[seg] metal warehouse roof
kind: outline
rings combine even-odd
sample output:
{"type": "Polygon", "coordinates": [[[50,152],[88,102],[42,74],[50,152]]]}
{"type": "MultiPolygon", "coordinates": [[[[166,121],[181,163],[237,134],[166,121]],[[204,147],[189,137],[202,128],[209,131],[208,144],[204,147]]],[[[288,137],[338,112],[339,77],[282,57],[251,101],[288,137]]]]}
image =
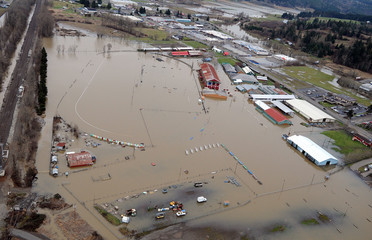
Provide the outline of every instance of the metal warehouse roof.
{"type": "Polygon", "coordinates": [[[290,114],[294,112],[294,111],[285,105],[280,101],[271,101],[272,103],[282,111],[287,114],[290,114]]]}
{"type": "Polygon", "coordinates": [[[208,82],[209,81],[215,81],[220,82],[220,80],[213,66],[207,63],[204,63],[200,65],[202,74],[203,74],[204,78],[204,80],[208,82]]]}
{"type": "Polygon", "coordinates": [[[290,121],[282,114],[278,111],[272,108],[268,108],[270,109],[265,110],[266,114],[270,116],[273,119],[279,124],[283,124],[287,123],[288,124],[292,124],[291,121],[290,121]]]}
{"type": "Polygon", "coordinates": [[[329,153],[311,140],[310,139],[300,135],[294,135],[287,138],[287,140],[289,140],[296,144],[299,147],[311,156],[318,162],[318,165],[325,165],[326,161],[331,161],[331,164],[337,164],[338,160],[338,159],[329,153]]]}
{"type": "Polygon", "coordinates": [[[233,80],[235,80],[239,79],[243,81],[244,82],[254,83],[258,83],[258,81],[254,76],[245,74],[234,74],[236,75],[232,75],[231,78],[233,80]]]}
{"type": "Polygon", "coordinates": [[[92,157],[90,153],[88,152],[80,152],[82,153],[66,154],[66,155],[68,162],[68,164],[71,168],[74,167],[84,166],[93,165],[92,157]]]}
{"type": "Polygon", "coordinates": [[[228,72],[236,73],[236,70],[231,64],[227,63],[223,63],[222,65],[225,71],[228,72]]]}
{"type": "Polygon", "coordinates": [[[259,107],[265,111],[271,108],[266,104],[263,102],[259,100],[258,100],[254,102],[256,103],[255,104],[259,107]]]}
{"type": "Polygon", "coordinates": [[[308,102],[304,100],[296,99],[291,99],[293,100],[288,100],[286,101],[293,109],[297,111],[311,122],[323,122],[323,120],[328,121],[335,121],[335,119],[331,116],[316,107],[308,102]]]}
{"type": "Polygon", "coordinates": [[[241,69],[247,74],[253,73],[253,71],[247,66],[246,66],[241,69]]]}
{"type": "Polygon", "coordinates": [[[270,101],[275,100],[284,100],[295,99],[295,96],[293,95],[278,95],[260,94],[251,94],[250,97],[254,100],[252,101],[261,100],[266,100],[270,101]]]}

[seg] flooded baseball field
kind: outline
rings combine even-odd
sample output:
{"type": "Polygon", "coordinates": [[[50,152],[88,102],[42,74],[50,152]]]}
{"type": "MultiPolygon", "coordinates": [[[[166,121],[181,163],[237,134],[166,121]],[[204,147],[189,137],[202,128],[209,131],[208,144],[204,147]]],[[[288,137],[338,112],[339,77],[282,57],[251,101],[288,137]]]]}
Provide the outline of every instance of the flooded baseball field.
{"type": "MultiPolygon", "coordinates": [[[[142,44],[113,38],[75,37],[56,37],[44,40],[44,45],[48,54],[48,105],[37,157],[38,178],[33,189],[41,193],[59,193],[76,207],[77,212],[106,239],[124,239],[123,235],[93,208],[96,203],[119,217],[128,209],[136,208],[138,213],[127,226],[129,230],[146,231],[184,221],[191,227],[215,226],[226,231],[232,230],[244,232],[257,239],[366,239],[372,232],[372,191],[352,172],[346,168],[333,174],[327,182],[324,177],[337,169],[321,169],[309,162],[282,140],[281,135],[287,133],[305,135],[338,157],[337,153],[333,151],[331,142],[324,136],[319,134],[323,129],[305,127],[299,124],[304,120],[297,116],[291,119],[294,125],[285,127],[273,124],[257,111],[246,95],[236,92],[220,66],[215,65],[222,83],[222,89],[229,89],[232,95],[225,101],[206,99],[204,106],[199,104],[200,85],[197,78],[197,70],[202,59],[177,59],[136,51],[142,44]],[[55,115],[61,116],[64,120],[84,133],[78,139],[61,136],[67,143],[68,151],[90,150],[98,159],[93,166],[74,170],[68,169],[64,155],[58,154],[60,176],[55,178],[49,175],[53,119],[55,115]],[[171,201],[181,201],[188,214],[178,219],[171,211],[166,211],[164,219],[155,220],[156,208],[167,207],[171,201]],[[145,145],[144,151],[109,143],[92,138],[90,134],[112,139],[145,145]],[[319,212],[328,216],[332,220],[311,226],[300,223],[304,220],[319,217],[319,212]],[[238,157],[255,175],[261,183],[255,179],[223,148],[222,144],[238,157]],[[205,196],[209,201],[200,204],[195,201],[198,196],[205,196]],[[278,225],[285,225],[285,231],[271,231],[278,225]],[[204,182],[203,188],[194,188],[194,182],[204,182]],[[239,185],[228,182],[228,177],[235,179],[239,185]],[[229,201],[229,206],[224,206],[223,201],[229,201]],[[69,171],[68,177],[62,174],[69,171]],[[96,148],[91,143],[98,143],[96,148]]],[[[62,235],[55,239],[64,239],[62,235]]]]}

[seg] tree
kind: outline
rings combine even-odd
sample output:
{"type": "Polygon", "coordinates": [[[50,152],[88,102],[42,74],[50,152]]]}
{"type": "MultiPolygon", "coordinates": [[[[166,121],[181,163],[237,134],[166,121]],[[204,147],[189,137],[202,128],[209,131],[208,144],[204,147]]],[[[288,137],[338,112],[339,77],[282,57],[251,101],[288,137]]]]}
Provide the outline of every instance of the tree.
{"type": "Polygon", "coordinates": [[[112,7],[111,2],[108,2],[107,7],[107,9],[111,9],[112,7]]]}
{"type": "Polygon", "coordinates": [[[90,3],[89,0],[85,0],[84,3],[84,7],[90,8],[88,7],[90,7],[90,3]]]}
{"type": "Polygon", "coordinates": [[[166,15],[170,16],[171,14],[170,8],[169,10],[168,8],[165,12],[166,15]]]}
{"type": "Polygon", "coordinates": [[[208,15],[206,20],[209,21],[210,19],[210,17],[208,15]]]}
{"type": "Polygon", "coordinates": [[[190,12],[187,16],[188,19],[191,19],[191,15],[190,12]]]}
{"type": "Polygon", "coordinates": [[[102,0],[97,0],[97,2],[100,6],[102,4],[102,0]]]}
{"type": "Polygon", "coordinates": [[[372,104],[368,107],[367,111],[368,113],[372,113],[372,104]]]}
{"type": "Polygon", "coordinates": [[[97,6],[96,1],[94,0],[91,5],[92,8],[96,8],[97,6]]]}
{"type": "Polygon", "coordinates": [[[351,108],[347,113],[347,117],[350,119],[353,117],[354,113],[354,112],[351,108]]]}
{"type": "Polygon", "coordinates": [[[144,7],[140,7],[139,12],[141,14],[146,14],[146,9],[144,7]]]}

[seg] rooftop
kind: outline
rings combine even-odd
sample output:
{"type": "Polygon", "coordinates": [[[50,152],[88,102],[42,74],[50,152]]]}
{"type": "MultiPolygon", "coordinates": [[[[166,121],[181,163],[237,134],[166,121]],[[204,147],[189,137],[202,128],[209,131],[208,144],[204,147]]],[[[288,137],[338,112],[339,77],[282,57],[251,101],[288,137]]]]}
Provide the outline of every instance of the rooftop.
{"type": "Polygon", "coordinates": [[[329,161],[329,159],[333,159],[337,161],[337,158],[332,155],[318,145],[308,138],[305,137],[300,135],[295,135],[288,137],[289,138],[287,139],[293,142],[299,147],[309,154],[320,163],[324,162],[325,161],[329,161]]]}
{"type": "Polygon", "coordinates": [[[336,120],[333,117],[326,113],[321,110],[308,102],[304,100],[297,99],[294,99],[290,100],[286,100],[286,102],[306,117],[311,121],[321,121],[324,119],[336,120]]]}
{"type": "Polygon", "coordinates": [[[208,63],[204,63],[200,65],[201,69],[201,71],[205,79],[205,81],[216,81],[220,82],[220,80],[213,66],[208,63]]]}

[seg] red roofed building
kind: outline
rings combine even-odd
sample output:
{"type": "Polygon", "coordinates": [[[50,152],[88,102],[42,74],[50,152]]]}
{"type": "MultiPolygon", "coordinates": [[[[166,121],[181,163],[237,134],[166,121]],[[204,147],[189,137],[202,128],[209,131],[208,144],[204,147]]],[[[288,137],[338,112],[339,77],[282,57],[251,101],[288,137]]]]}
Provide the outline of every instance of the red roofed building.
{"type": "Polygon", "coordinates": [[[77,167],[85,166],[89,166],[93,165],[93,161],[92,156],[89,152],[82,152],[80,153],[66,154],[67,161],[70,168],[77,167]]]}
{"type": "Polygon", "coordinates": [[[189,54],[189,52],[187,51],[175,51],[177,52],[172,52],[172,56],[188,56],[189,54]]]}
{"type": "Polygon", "coordinates": [[[211,64],[207,63],[204,63],[200,65],[201,69],[199,72],[200,74],[200,78],[204,87],[209,87],[207,88],[212,89],[219,90],[220,80],[214,68],[211,64]]]}
{"type": "Polygon", "coordinates": [[[372,147],[372,143],[371,139],[369,139],[357,133],[354,133],[353,136],[352,140],[354,141],[358,141],[365,145],[365,146],[372,147]]]}
{"type": "Polygon", "coordinates": [[[56,147],[57,150],[65,150],[65,147],[66,143],[61,142],[57,144],[56,147]]]}
{"type": "Polygon", "coordinates": [[[285,117],[285,116],[275,109],[271,108],[268,109],[264,111],[264,115],[270,120],[276,124],[283,125],[292,125],[292,122],[285,117]]]}

